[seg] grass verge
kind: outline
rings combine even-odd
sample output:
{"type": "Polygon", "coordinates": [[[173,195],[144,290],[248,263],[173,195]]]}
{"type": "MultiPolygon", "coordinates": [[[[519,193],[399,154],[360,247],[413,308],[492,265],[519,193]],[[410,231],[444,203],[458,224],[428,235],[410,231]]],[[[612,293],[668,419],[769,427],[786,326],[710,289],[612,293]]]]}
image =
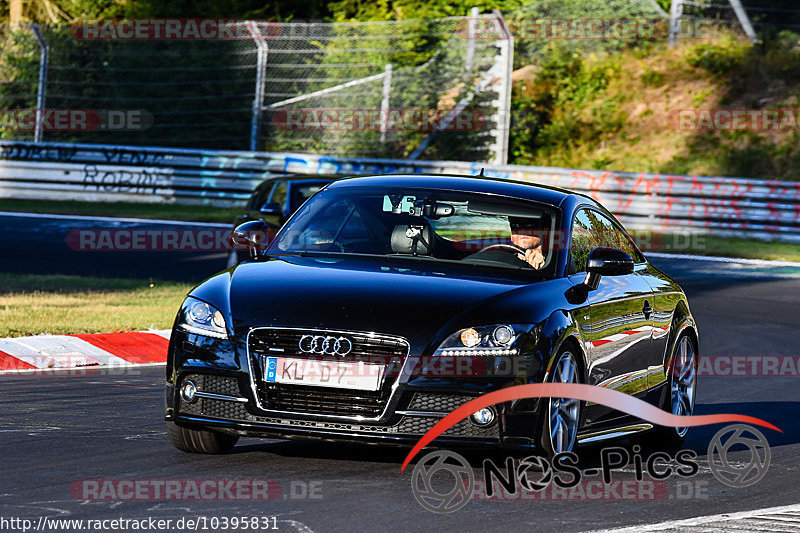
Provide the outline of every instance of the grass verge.
{"type": "Polygon", "coordinates": [[[750,259],[800,262],[800,246],[794,243],[753,239],[723,237],[698,233],[668,234],[653,233],[644,231],[630,232],[639,247],[646,254],[650,252],[697,255],[750,259]]]}
{"type": "Polygon", "coordinates": [[[0,211],[10,211],[17,212],[120,217],[208,222],[233,223],[236,217],[243,212],[244,208],[227,208],[208,206],[165,204],[150,204],[130,202],[91,202],[69,201],[4,199],[0,201],[0,211]]]}
{"type": "Polygon", "coordinates": [[[145,330],[149,328],[166,329],[171,327],[180,304],[193,284],[174,282],[53,275],[12,274],[0,273],[0,337],[21,336],[47,333],[57,334],[98,333],[133,330],[145,330]]]}
{"type": "MultiPolygon", "coordinates": [[[[737,258],[800,262],[800,245],[791,243],[753,239],[731,238],[708,235],[679,236],[669,235],[664,235],[661,242],[674,244],[663,248],[654,247],[649,251],[658,252],[684,254],[716,256],[737,258]]],[[[643,248],[647,254],[647,247],[643,248]]],[[[653,242],[659,242],[655,238],[653,242]]]]}

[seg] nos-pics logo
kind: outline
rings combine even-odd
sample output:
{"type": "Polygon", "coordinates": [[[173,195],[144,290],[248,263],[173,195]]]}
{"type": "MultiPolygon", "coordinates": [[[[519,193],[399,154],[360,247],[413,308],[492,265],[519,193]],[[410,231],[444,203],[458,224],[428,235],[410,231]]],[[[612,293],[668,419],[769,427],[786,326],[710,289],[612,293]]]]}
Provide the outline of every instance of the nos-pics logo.
{"type": "MultiPolygon", "coordinates": [[[[450,513],[462,508],[472,499],[476,484],[473,468],[465,458],[457,453],[445,450],[437,450],[425,455],[414,467],[411,480],[413,493],[419,504],[431,512],[450,513]]],[[[741,424],[727,426],[717,432],[711,440],[707,452],[709,468],[716,479],[727,486],[741,488],[753,485],[762,479],[768,470],[771,456],[768,442],[764,435],[752,426],[741,424]],[[734,461],[728,454],[748,449],[749,457],[742,461],[734,461]]],[[[543,457],[531,456],[520,461],[515,471],[519,486],[527,491],[540,491],[548,487],[555,479],[554,470],[580,473],[576,468],[557,468],[543,457]]],[[[484,463],[484,469],[493,467],[496,472],[497,467],[487,459],[484,463]]],[[[573,484],[580,481],[574,478],[573,484]]]]}

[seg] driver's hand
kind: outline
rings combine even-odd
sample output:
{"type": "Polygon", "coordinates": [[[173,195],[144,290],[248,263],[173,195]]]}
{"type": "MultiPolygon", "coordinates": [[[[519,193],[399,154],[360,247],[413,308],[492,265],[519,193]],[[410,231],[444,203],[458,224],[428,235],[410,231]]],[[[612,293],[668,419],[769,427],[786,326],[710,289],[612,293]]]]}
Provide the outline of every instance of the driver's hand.
{"type": "Polygon", "coordinates": [[[517,257],[531,265],[535,269],[540,269],[544,265],[545,259],[543,253],[542,255],[541,246],[537,246],[536,248],[526,250],[524,255],[520,253],[517,254],[517,257]]]}

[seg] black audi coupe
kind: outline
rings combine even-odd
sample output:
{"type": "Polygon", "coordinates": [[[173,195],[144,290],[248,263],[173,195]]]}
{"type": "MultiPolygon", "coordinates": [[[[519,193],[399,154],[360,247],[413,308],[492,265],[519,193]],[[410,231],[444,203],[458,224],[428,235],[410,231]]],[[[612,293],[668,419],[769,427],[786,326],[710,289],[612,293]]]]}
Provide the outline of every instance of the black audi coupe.
{"type": "MultiPolygon", "coordinates": [[[[477,396],[513,385],[547,382],[582,383],[616,389],[679,415],[693,414],[696,385],[698,332],[684,293],[675,282],[649,263],[614,216],[591,198],[565,190],[506,180],[475,177],[428,175],[385,175],[341,179],[324,187],[297,210],[267,246],[254,236],[264,229],[261,221],[246,222],[234,234],[250,244],[249,259],[217,274],[195,287],[181,306],[173,328],[166,371],[166,418],[169,437],[176,447],[186,452],[225,453],[243,436],[340,440],[379,443],[413,444],[442,417],[477,396]]],[[[436,442],[443,445],[527,447],[549,456],[574,449],[577,445],[641,433],[664,445],[678,446],[689,428],[657,427],[605,406],[566,398],[516,400],[482,409],[446,431],[436,442]]]]}

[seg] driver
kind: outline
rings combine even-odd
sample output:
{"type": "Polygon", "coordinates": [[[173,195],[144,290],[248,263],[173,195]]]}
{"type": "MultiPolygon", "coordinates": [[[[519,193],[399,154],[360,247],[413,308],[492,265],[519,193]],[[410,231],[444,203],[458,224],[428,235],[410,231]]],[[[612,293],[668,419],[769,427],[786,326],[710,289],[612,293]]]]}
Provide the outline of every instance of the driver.
{"type": "Polygon", "coordinates": [[[509,217],[509,223],[511,231],[511,240],[514,245],[524,250],[524,254],[518,252],[517,257],[521,260],[526,262],[535,269],[540,269],[544,266],[545,260],[544,254],[542,248],[542,231],[537,219],[526,218],[522,217],[509,217]]]}

